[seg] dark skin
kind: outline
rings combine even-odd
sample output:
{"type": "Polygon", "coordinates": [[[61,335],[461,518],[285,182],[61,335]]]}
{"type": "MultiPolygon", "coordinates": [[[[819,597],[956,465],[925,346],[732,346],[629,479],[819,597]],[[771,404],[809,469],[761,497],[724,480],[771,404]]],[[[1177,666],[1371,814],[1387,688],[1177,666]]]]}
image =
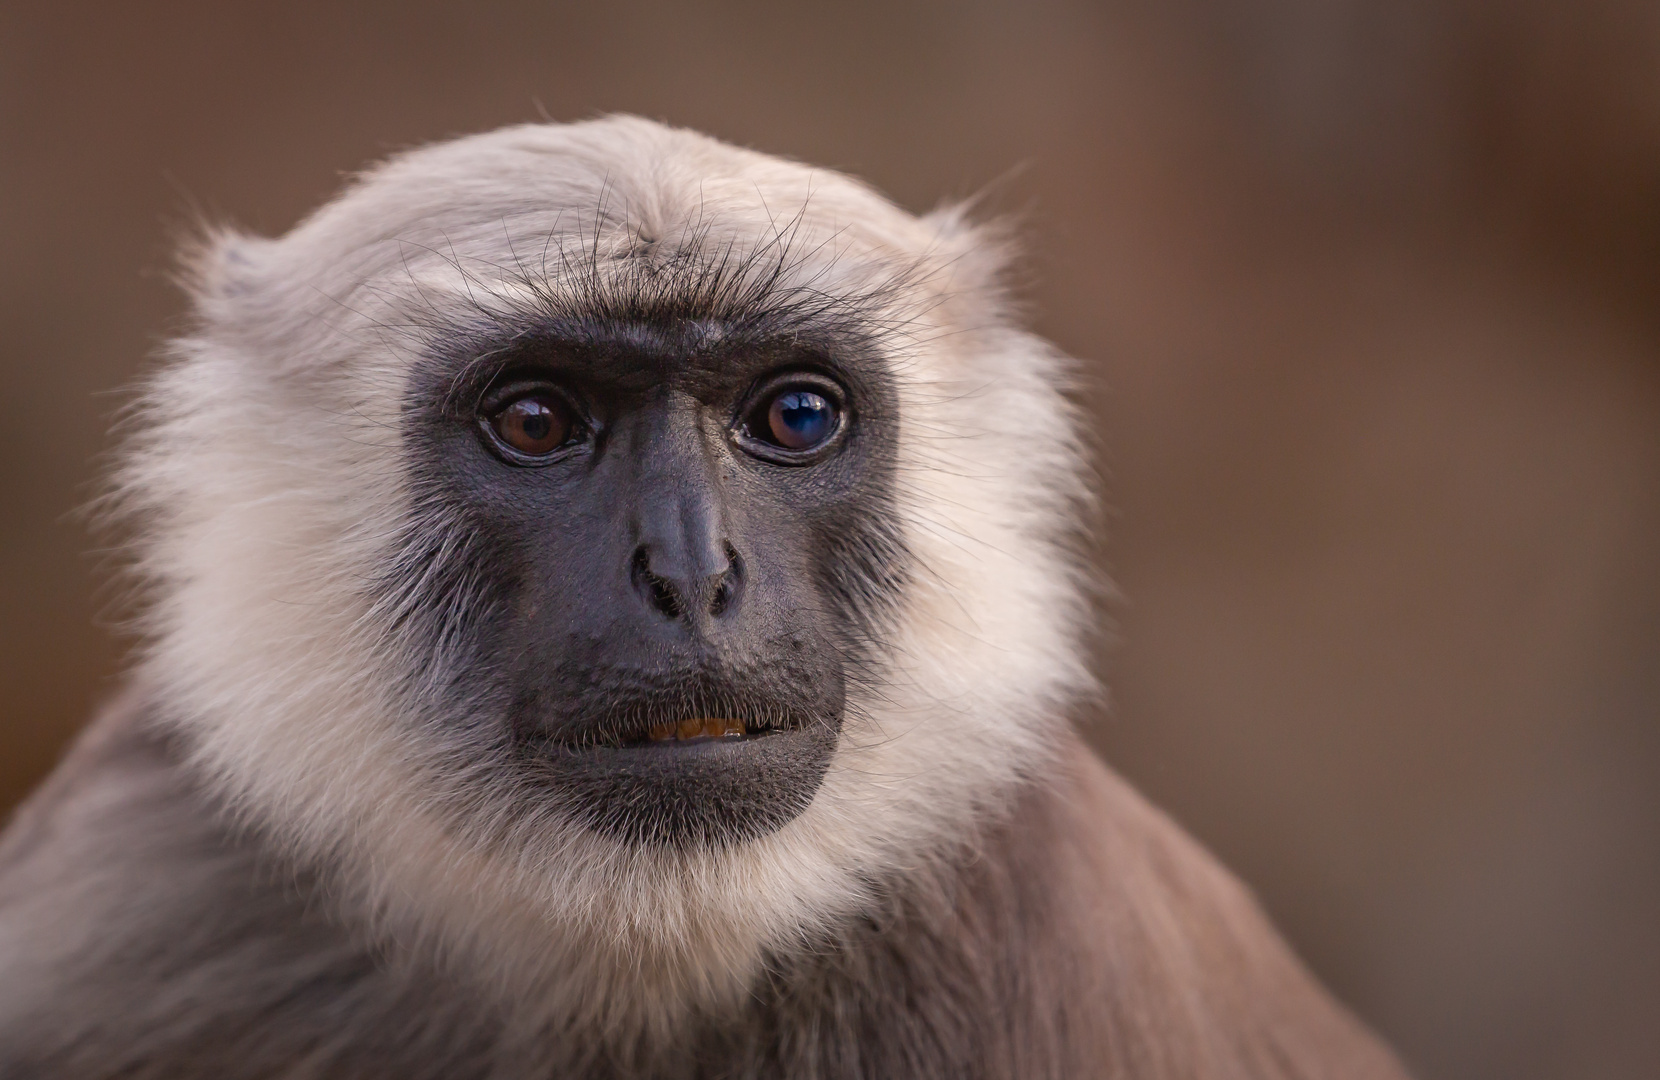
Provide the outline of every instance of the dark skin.
{"type": "Polygon", "coordinates": [[[883,366],[854,340],[742,333],[707,321],[624,322],[594,319],[519,332],[507,343],[481,349],[437,392],[416,388],[414,454],[437,513],[457,516],[481,553],[466,571],[489,579],[490,611],[467,630],[466,688],[509,733],[513,775],[561,803],[590,827],[640,843],[701,844],[744,840],[776,829],[808,806],[836,749],[850,677],[871,637],[870,611],[889,601],[899,556],[888,511],[896,417],[883,366]]]}

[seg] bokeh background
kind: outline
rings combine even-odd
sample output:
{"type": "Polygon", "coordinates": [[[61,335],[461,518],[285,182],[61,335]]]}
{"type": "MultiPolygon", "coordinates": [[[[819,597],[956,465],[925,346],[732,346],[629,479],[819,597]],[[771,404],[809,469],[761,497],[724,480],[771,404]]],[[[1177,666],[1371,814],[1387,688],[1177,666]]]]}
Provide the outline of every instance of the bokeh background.
{"type": "Polygon", "coordinates": [[[281,4],[0,4],[0,810],[22,797],[115,682],[125,642],[99,622],[98,561],[79,518],[112,410],[183,309],[168,279],[170,243],[194,212],[280,233],[364,163],[399,147],[510,122],[630,110],[862,175],[913,210],[984,189],[1025,219],[1032,320],[1085,364],[1111,504],[1101,552],[1119,587],[1117,642],[1101,650],[1115,705],[1095,734],[1108,757],[1242,873],[1314,968],[1429,1080],[1660,1077],[1660,134],[1660,5],[1648,0],[1232,0],[955,2],[355,4],[291,0],[281,4]]]}

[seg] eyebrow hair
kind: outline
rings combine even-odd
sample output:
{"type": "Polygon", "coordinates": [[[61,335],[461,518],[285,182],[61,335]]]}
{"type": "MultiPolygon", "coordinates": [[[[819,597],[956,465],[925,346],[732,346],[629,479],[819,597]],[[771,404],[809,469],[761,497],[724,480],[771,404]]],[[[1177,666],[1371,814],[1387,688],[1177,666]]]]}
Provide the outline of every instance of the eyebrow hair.
{"type": "Polygon", "coordinates": [[[686,231],[672,247],[635,232],[630,247],[602,249],[599,235],[550,235],[538,257],[485,262],[427,245],[416,245],[460,274],[464,288],[438,305],[421,289],[412,294],[385,281],[365,286],[402,295],[401,331],[414,339],[416,357],[448,367],[452,391],[473,386],[480,368],[499,370],[502,356],[540,340],[566,341],[574,347],[599,338],[614,338],[622,328],[661,332],[689,346],[688,332],[736,346],[771,347],[786,343],[800,350],[850,356],[870,353],[878,339],[903,338],[919,315],[944,298],[940,288],[920,289],[929,276],[924,259],[858,255],[854,274],[837,274],[848,260],[825,240],[807,241],[800,236],[798,218],[753,247],[711,239],[707,225],[686,231]]]}

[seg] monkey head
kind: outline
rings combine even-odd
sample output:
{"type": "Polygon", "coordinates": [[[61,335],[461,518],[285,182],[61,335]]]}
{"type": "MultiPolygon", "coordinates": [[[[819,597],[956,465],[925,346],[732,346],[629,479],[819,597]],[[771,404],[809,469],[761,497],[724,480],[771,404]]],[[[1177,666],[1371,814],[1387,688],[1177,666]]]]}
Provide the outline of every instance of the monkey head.
{"type": "Polygon", "coordinates": [[[743,985],[765,958],[874,901],[885,879],[963,841],[964,822],[994,811],[1020,775],[1040,768],[1069,701],[1091,688],[1079,638],[1090,617],[1069,537],[1086,491],[1062,357],[1009,321],[1000,242],[952,209],[914,218],[852,180],[633,118],[524,126],[413,151],[380,166],[279,240],[213,232],[189,262],[196,317],[141,402],[119,494],[140,529],[139,568],[150,585],[144,668],[206,787],[244,822],[332,880],[390,939],[426,934],[537,970],[585,965],[699,994],[743,985]]]}

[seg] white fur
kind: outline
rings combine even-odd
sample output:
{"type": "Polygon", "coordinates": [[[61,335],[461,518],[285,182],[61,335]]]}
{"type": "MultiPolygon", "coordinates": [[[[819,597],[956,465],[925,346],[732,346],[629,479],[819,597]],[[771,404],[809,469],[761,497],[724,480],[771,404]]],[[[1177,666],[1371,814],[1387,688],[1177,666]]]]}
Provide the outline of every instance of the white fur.
{"type": "Polygon", "coordinates": [[[1005,802],[1015,782],[1041,765],[1071,699],[1092,689],[1080,651],[1087,610],[1080,574],[1064,543],[1085,493],[1074,419],[1061,391],[1068,364],[1045,344],[1011,325],[999,283],[1002,247],[952,211],[915,219],[850,179],[632,118],[517,127],[417,150],[380,166],[278,241],[218,234],[195,261],[199,324],[151,385],[120,486],[144,525],[140,567],[154,587],[144,668],[194,748],[194,764],[249,821],[313,864],[335,867],[343,908],[369,920],[394,948],[439,948],[460,970],[497,972],[539,1024],[584,1018],[667,1027],[688,1007],[717,1008],[741,994],[767,951],[803,947],[873,900],[872,884],[924,867],[1005,802]],[[835,760],[810,808],[775,834],[722,851],[679,853],[635,847],[481,798],[456,811],[456,778],[436,756],[401,675],[424,660],[392,647],[365,590],[410,516],[411,483],[402,470],[400,406],[412,355],[427,335],[453,321],[527,304],[527,281],[559,289],[573,250],[621,260],[645,235],[670,252],[695,232],[707,250],[785,248],[790,284],[828,294],[877,296],[872,318],[900,380],[899,504],[917,569],[875,689],[856,691],[835,760]]]}

